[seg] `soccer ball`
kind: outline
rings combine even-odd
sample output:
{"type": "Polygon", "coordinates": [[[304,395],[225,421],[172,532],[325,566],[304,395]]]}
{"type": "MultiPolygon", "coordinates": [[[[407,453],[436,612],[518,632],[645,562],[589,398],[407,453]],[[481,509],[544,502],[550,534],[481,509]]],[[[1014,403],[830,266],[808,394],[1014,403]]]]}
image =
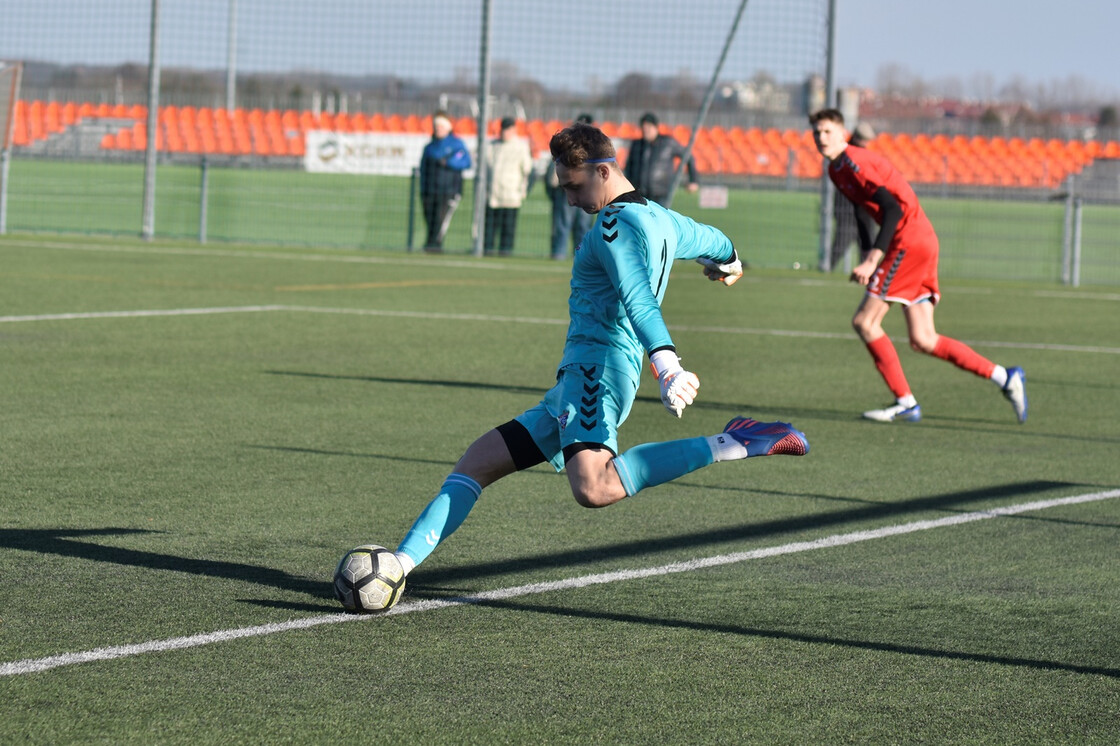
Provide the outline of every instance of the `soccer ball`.
{"type": "Polygon", "coordinates": [[[395,554],[386,548],[375,544],[367,544],[352,549],[343,556],[334,573],[333,586],[335,596],[347,610],[362,613],[371,613],[387,610],[397,602],[405,588],[405,573],[395,554]]]}

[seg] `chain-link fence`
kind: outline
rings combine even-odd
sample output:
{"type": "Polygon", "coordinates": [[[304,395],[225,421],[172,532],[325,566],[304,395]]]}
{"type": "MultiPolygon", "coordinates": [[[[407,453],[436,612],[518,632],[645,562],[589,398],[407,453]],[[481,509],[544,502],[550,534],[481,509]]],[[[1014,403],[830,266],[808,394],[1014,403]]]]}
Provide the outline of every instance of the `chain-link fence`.
{"type": "MultiPolygon", "coordinates": [[[[480,149],[498,134],[498,120],[511,116],[535,161],[517,225],[515,256],[544,257],[552,254],[554,207],[545,186],[549,135],[583,112],[615,138],[624,160],[644,112],[656,113],[662,133],[690,145],[700,190],[675,192],[673,207],[726,230],[753,265],[816,268],[820,262],[821,162],[812,145],[805,115],[827,102],[829,0],[688,1],[544,4],[496,0],[453,0],[437,3],[263,0],[47,0],[18,4],[1,0],[0,59],[23,62],[6,193],[8,230],[149,235],[210,240],[412,250],[426,242],[416,170],[437,110],[444,111],[474,159],[443,245],[447,252],[470,252],[481,246],[482,214],[473,196],[480,149]]],[[[910,136],[879,120],[879,147],[912,179],[942,238],[942,275],[1119,284],[1120,186],[1116,143],[1013,138],[910,136]]]]}

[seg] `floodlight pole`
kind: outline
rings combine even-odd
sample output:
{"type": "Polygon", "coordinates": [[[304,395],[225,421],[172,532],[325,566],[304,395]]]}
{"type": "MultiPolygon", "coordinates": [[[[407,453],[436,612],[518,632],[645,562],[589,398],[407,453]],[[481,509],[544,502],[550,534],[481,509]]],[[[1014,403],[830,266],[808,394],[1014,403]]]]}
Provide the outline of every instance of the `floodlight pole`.
{"type": "Polygon", "coordinates": [[[483,0],[482,7],[480,50],[480,73],[476,155],[473,200],[473,255],[481,257],[483,253],[485,232],[485,220],[487,197],[487,126],[490,116],[489,104],[491,84],[490,53],[489,49],[491,33],[491,0],[483,0]]]}
{"type": "Polygon", "coordinates": [[[142,226],[141,237],[145,240],[151,240],[154,236],[154,222],[156,171],[160,75],[159,52],[159,16],[160,0],[151,0],[151,20],[149,66],[147,131],[144,177],[142,226]]]}
{"type": "MultiPolygon", "coordinates": [[[[820,227],[818,252],[819,266],[826,272],[831,271],[831,253],[830,249],[833,236],[834,186],[828,175],[828,160],[822,157],[822,174],[820,188],[821,201],[820,208],[820,227]]],[[[825,87],[825,107],[835,107],[835,84],[834,80],[836,23],[836,0],[829,0],[828,15],[828,30],[825,87]]]]}
{"type": "Polygon", "coordinates": [[[230,113],[235,108],[236,98],[236,63],[237,41],[237,0],[229,0],[228,36],[227,43],[226,99],[226,108],[230,113]]]}

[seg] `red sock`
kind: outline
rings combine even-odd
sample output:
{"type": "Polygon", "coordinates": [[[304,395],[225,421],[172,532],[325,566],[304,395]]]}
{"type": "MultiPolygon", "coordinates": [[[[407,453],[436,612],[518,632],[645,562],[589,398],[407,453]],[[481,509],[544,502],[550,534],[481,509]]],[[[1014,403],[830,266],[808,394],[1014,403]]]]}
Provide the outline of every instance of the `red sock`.
{"type": "Polygon", "coordinates": [[[866,344],[877,368],[895,397],[899,398],[909,395],[911,391],[903,371],[896,349],[888,336],[884,335],[866,344]]]}
{"type": "Polygon", "coordinates": [[[996,366],[993,362],[980,355],[963,342],[940,335],[931,355],[947,361],[962,369],[973,373],[984,378],[989,378],[996,366]]]}

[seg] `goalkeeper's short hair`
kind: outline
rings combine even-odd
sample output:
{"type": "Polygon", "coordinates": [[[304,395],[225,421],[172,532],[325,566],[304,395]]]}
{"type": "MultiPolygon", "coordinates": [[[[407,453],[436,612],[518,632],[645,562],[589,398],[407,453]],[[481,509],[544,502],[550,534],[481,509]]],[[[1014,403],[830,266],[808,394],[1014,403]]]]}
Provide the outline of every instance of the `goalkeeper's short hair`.
{"type": "Polygon", "coordinates": [[[589,162],[606,162],[616,158],[616,150],[610,138],[598,128],[592,125],[577,122],[554,134],[549,145],[551,154],[555,162],[571,169],[577,168],[589,162]]]}

